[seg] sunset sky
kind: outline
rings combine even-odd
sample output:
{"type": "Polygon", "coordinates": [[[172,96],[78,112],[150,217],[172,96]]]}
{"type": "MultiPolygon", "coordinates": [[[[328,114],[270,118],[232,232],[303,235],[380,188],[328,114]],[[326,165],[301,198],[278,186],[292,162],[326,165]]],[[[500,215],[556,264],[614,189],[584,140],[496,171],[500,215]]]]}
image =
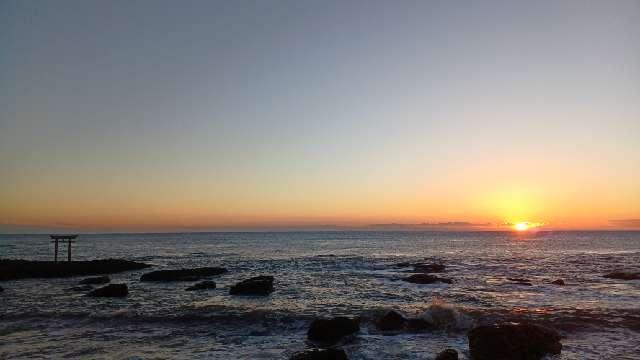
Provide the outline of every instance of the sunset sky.
{"type": "Polygon", "coordinates": [[[148,1],[1,1],[0,6],[0,232],[60,229],[72,231],[168,231],[232,229],[354,227],[393,223],[471,229],[508,228],[512,223],[527,222],[549,228],[640,228],[640,2],[634,1],[148,1]]]}

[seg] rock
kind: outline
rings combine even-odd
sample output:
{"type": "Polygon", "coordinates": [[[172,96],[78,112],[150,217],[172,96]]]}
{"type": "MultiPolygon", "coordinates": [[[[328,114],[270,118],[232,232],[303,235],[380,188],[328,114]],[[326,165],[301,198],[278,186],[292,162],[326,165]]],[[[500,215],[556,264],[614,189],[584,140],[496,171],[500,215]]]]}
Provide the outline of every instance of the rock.
{"type": "Polygon", "coordinates": [[[78,283],[82,285],[87,284],[100,284],[109,283],[111,279],[107,276],[97,276],[99,277],[95,277],[85,278],[78,283]]]}
{"type": "Polygon", "coordinates": [[[640,272],[631,272],[615,271],[617,272],[612,272],[604,275],[605,278],[624,280],[636,280],[640,279],[640,272]]]}
{"type": "Polygon", "coordinates": [[[407,282],[419,284],[430,284],[439,282],[444,283],[451,284],[453,281],[447,278],[443,278],[427,274],[414,274],[402,280],[407,282]]]}
{"type": "Polygon", "coordinates": [[[109,284],[109,285],[96,289],[87,294],[87,296],[94,297],[124,297],[128,295],[128,289],[126,284],[109,284]]]}
{"type": "Polygon", "coordinates": [[[76,286],[66,289],[67,291],[82,292],[92,291],[93,289],[94,288],[90,285],[86,284],[84,285],[80,285],[76,286]]]}
{"type": "Polygon", "coordinates": [[[383,317],[378,320],[377,325],[378,328],[383,331],[389,331],[398,330],[402,329],[407,321],[401,314],[395,311],[391,310],[386,313],[383,317]]]}
{"type": "Polygon", "coordinates": [[[408,320],[407,325],[407,329],[412,332],[425,332],[433,330],[437,327],[436,326],[428,321],[424,319],[418,318],[412,318],[408,320]]]}
{"type": "Polygon", "coordinates": [[[518,285],[528,286],[532,286],[532,284],[528,279],[520,278],[507,278],[507,280],[514,282],[518,285]]]}
{"type": "Polygon", "coordinates": [[[274,291],[273,283],[274,279],[273,276],[257,276],[242,281],[232,286],[228,292],[232,295],[268,295],[274,291]]]}
{"type": "Polygon", "coordinates": [[[445,268],[445,265],[441,264],[432,263],[430,264],[415,264],[414,267],[414,272],[431,273],[435,273],[444,272],[445,268]]]}
{"type": "Polygon", "coordinates": [[[557,285],[564,286],[565,284],[564,280],[560,279],[559,279],[552,281],[551,284],[557,285]]]}
{"type": "Polygon", "coordinates": [[[344,350],[340,349],[313,349],[294,354],[290,359],[293,360],[349,360],[344,350]]]}
{"type": "Polygon", "coordinates": [[[456,350],[452,349],[448,348],[450,349],[446,349],[438,354],[435,359],[436,360],[458,360],[458,354],[456,350]]]}
{"type": "Polygon", "coordinates": [[[336,317],[329,319],[316,319],[311,324],[307,334],[309,340],[327,343],[335,343],[345,336],[358,332],[360,328],[359,325],[359,319],[355,319],[346,317],[336,317]]]}
{"type": "Polygon", "coordinates": [[[50,278],[67,277],[83,275],[95,275],[115,273],[119,272],[137,270],[149,267],[151,265],[126,260],[116,259],[106,259],[86,261],[62,261],[58,262],[50,261],[38,261],[18,260],[4,259],[0,261],[0,281],[19,279],[36,278],[50,278]]]}
{"type": "Polygon", "coordinates": [[[201,268],[166,270],[153,271],[142,275],[139,281],[158,281],[162,282],[179,281],[195,281],[202,278],[221,274],[227,272],[226,268],[214,267],[201,267],[201,268]]]}
{"type": "Polygon", "coordinates": [[[201,290],[208,289],[215,289],[217,284],[213,281],[203,281],[198,283],[197,283],[185,289],[187,291],[201,290]]]}
{"type": "Polygon", "coordinates": [[[3,292],[4,290],[0,285],[0,292],[3,292]]]}
{"type": "Polygon", "coordinates": [[[562,346],[560,342],[560,336],[556,330],[538,325],[527,323],[514,323],[510,322],[490,325],[481,325],[474,328],[468,333],[470,354],[474,360],[507,360],[511,359],[534,360],[540,359],[547,354],[560,354],[562,346]]]}

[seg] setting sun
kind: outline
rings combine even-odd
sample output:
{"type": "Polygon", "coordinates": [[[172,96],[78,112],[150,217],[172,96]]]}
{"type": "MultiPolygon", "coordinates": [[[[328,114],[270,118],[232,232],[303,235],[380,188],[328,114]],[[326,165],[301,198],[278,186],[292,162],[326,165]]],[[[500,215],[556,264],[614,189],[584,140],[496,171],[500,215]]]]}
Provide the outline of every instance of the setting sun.
{"type": "Polygon", "coordinates": [[[526,222],[521,222],[514,225],[514,229],[518,231],[525,231],[529,229],[530,227],[530,225],[526,222]]]}

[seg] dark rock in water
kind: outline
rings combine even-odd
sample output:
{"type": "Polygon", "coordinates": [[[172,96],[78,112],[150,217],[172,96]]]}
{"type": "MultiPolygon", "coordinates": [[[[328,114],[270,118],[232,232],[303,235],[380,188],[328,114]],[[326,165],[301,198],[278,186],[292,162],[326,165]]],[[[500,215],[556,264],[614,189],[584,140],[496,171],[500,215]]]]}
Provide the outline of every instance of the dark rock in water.
{"type": "Polygon", "coordinates": [[[84,284],[100,284],[109,283],[111,279],[107,276],[100,276],[98,277],[93,277],[84,279],[79,282],[79,284],[83,285],[84,284]]]}
{"type": "Polygon", "coordinates": [[[139,281],[159,281],[163,282],[178,281],[195,281],[202,278],[221,274],[227,272],[227,269],[218,267],[201,267],[201,268],[166,270],[153,271],[142,275],[139,281]]]}
{"type": "Polygon", "coordinates": [[[124,297],[128,295],[128,288],[126,284],[109,284],[109,285],[96,289],[87,294],[87,296],[94,297],[124,297]]]}
{"type": "Polygon", "coordinates": [[[415,264],[414,267],[414,272],[432,273],[436,273],[443,272],[445,269],[445,265],[441,264],[432,263],[430,264],[415,264]]]}
{"type": "Polygon", "coordinates": [[[3,292],[4,290],[0,285],[0,292],[3,292]]]}
{"type": "Polygon", "coordinates": [[[259,276],[244,280],[232,286],[228,292],[232,295],[268,295],[274,291],[273,283],[274,279],[273,276],[259,276]]]}
{"type": "Polygon", "coordinates": [[[507,280],[514,282],[518,285],[528,286],[532,286],[532,284],[530,281],[530,280],[522,278],[507,278],[507,280]]]}
{"type": "Polygon", "coordinates": [[[85,261],[59,261],[61,262],[47,261],[9,260],[0,260],[0,281],[17,279],[38,278],[49,278],[68,277],[82,275],[95,275],[115,273],[119,272],[137,270],[149,267],[151,265],[126,260],[116,259],[108,259],[85,261]]]}
{"type": "Polygon", "coordinates": [[[560,354],[562,347],[560,340],[560,336],[556,330],[538,325],[527,323],[502,323],[498,324],[477,326],[468,333],[470,354],[474,360],[506,360],[510,359],[535,360],[541,359],[546,354],[560,354]]]}
{"type": "Polygon", "coordinates": [[[290,359],[293,360],[349,360],[344,350],[340,349],[314,349],[294,354],[290,359]]]}
{"type": "Polygon", "coordinates": [[[435,329],[436,327],[435,325],[423,319],[419,318],[412,318],[408,320],[407,325],[407,329],[412,332],[425,332],[430,331],[435,329]]]}
{"type": "Polygon", "coordinates": [[[185,289],[187,291],[201,290],[208,289],[215,289],[217,284],[213,281],[203,281],[198,283],[197,283],[185,289]]]}
{"type": "Polygon", "coordinates": [[[435,359],[436,360],[458,360],[458,354],[456,350],[452,349],[448,348],[450,349],[446,349],[438,354],[435,359]]]}
{"type": "Polygon", "coordinates": [[[427,274],[414,274],[402,280],[407,282],[419,284],[430,284],[439,282],[444,283],[451,284],[453,281],[447,278],[443,278],[427,274]]]}
{"type": "Polygon", "coordinates": [[[380,330],[387,331],[398,330],[402,329],[407,321],[401,314],[395,311],[391,310],[385,314],[382,318],[377,321],[377,326],[380,330]]]}
{"type": "Polygon", "coordinates": [[[551,284],[557,285],[564,286],[565,284],[564,280],[560,279],[559,279],[552,281],[551,284]]]}
{"type": "Polygon", "coordinates": [[[80,285],[76,286],[66,289],[67,291],[82,292],[92,291],[93,289],[94,288],[90,285],[86,284],[84,285],[80,285]]]}
{"type": "Polygon", "coordinates": [[[631,272],[615,271],[617,272],[612,272],[604,275],[605,278],[624,280],[636,280],[640,279],[640,272],[634,272],[636,273],[631,272]]]}
{"type": "Polygon", "coordinates": [[[316,319],[311,324],[307,334],[309,340],[327,343],[335,343],[345,336],[358,332],[360,328],[359,325],[359,319],[355,319],[346,317],[336,317],[329,319],[316,319]]]}

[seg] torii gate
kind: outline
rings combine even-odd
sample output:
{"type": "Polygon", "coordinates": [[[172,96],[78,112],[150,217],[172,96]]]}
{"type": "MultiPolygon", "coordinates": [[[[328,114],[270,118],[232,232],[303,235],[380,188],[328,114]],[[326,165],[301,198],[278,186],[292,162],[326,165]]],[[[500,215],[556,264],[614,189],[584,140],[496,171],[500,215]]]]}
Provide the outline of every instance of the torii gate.
{"type": "Polygon", "coordinates": [[[54,262],[57,262],[58,252],[58,245],[59,241],[65,242],[66,241],[68,245],[67,249],[69,250],[67,251],[68,257],[68,261],[71,261],[71,243],[76,239],[78,235],[74,235],[49,235],[52,240],[51,242],[55,243],[54,260],[54,262]]]}

